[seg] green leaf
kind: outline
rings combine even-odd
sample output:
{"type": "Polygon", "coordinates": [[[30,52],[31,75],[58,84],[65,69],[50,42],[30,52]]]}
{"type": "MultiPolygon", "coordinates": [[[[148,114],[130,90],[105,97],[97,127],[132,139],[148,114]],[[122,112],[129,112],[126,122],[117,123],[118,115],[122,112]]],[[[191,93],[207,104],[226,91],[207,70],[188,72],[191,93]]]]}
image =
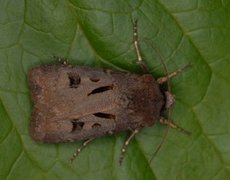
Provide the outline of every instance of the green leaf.
{"type": "Polygon", "coordinates": [[[225,180],[230,179],[230,90],[230,50],[230,4],[228,0],[216,1],[205,0],[201,1],[163,0],[63,0],[40,0],[24,1],[2,0],[0,8],[0,139],[0,179],[128,179],[160,179],[165,180],[170,179],[217,179],[225,180]],[[177,99],[171,118],[180,126],[192,132],[190,137],[170,128],[159,151],[150,163],[151,157],[164,136],[167,128],[158,124],[153,127],[143,129],[130,144],[122,165],[118,164],[120,150],[127,133],[121,133],[113,136],[99,138],[87,147],[83,151],[72,164],[68,163],[70,158],[80,143],[62,144],[57,145],[36,143],[31,138],[29,132],[30,115],[32,110],[32,104],[27,82],[27,74],[30,68],[38,65],[55,63],[51,56],[67,57],[72,64],[115,69],[137,73],[142,73],[135,61],[137,60],[133,45],[132,23],[134,19],[138,19],[138,28],[141,52],[150,71],[155,78],[166,74],[161,62],[162,58],[169,72],[173,71],[189,63],[193,65],[171,81],[171,88],[177,99]]]}

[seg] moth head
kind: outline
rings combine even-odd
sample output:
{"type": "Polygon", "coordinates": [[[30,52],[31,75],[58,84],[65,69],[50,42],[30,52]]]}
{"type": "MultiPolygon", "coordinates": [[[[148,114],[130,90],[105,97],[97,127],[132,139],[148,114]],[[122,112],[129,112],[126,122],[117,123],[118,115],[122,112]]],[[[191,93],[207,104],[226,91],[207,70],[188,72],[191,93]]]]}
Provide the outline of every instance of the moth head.
{"type": "Polygon", "coordinates": [[[166,91],[164,92],[165,96],[165,101],[166,99],[165,104],[165,108],[168,109],[171,107],[172,107],[173,103],[174,105],[175,99],[175,95],[168,91],[166,91]]]}

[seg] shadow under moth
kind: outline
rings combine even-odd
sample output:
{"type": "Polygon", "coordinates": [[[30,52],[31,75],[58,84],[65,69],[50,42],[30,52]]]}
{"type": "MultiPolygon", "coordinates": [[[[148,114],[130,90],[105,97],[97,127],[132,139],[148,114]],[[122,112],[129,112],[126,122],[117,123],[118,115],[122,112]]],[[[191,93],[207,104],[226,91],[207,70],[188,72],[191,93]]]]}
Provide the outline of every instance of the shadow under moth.
{"type": "Polygon", "coordinates": [[[130,141],[141,128],[152,126],[158,121],[163,124],[167,124],[171,127],[187,132],[162,116],[162,111],[170,107],[174,102],[174,95],[167,91],[161,90],[160,85],[168,81],[168,79],[178,74],[183,69],[180,69],[164,77],[156,79],[150,74],[149,74],[140,54],[138,45],[137,24],[135,21],[134,26],[134,45],[137,55],[138,63],[145,73],[144,75],[140,75],[119,71],[98,69],[78,66],[74,66],[67,64],[46,65],[37,67],[31,69],[28,76],[29,86],[31,90],[34,107],[33,108],[31,124],[31,135],[34,140],[44,143],[58,143],[85,140],[82,146],[78,149],[71,159],[72,161],[87,144],[97,137],[124,131],[130,131],[132,132],[124,144],[121,153],[120,164],[122,160],[127,147],[130,141]]]}

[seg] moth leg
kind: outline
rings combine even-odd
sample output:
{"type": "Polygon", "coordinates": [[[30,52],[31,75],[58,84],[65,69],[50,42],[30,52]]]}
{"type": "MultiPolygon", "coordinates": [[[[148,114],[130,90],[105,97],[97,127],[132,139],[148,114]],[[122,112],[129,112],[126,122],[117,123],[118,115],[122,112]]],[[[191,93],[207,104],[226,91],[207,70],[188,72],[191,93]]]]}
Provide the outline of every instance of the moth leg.
{"type": "Polygon", "coordinates": [[[85,147],[96,138],[91,138],[87,140],[83,142],[83,143],[76,151],[73,155],[70,160],[72,164],[73,161],[85,147]]]}
{"type": "Polygon", "coordinates": [[[166,76],[161,77],[157,79],[157,82],[160,84],[162,84],[166,82],[170,79],[176,76],[184,70],[189,67],[191,67],[191,64],[188,64],[186,65],[181,68],[180,68],[175,71],[171,73],[166,76]]]}
{"type": "Polygon", "coordinates": [[[182,128],[175,124],[171,121],[170,121],[167,119],[163,117],[161,117],[159,121],[161,124],[167,125],[172,128],[184,133],[188,135],[192,135],[190,134],[192,133],[182,128]]]}
{"type": "Polygon", "coordinates": [[[127,139],[124,144],[121,150],[121,152],[119,160],[119,164],[121,165],[125,154],[127,150],[127,148],[130,142],[139,131],[138,129],[135,129],[127,139]]]}
{"type": "Polygon", "coordinates": [[[141,68],[145,73],[148,73],[148,70],[145,64],[141,55],[141,53],[139,47],[138,35],[137,24],[137,20],[134,20],[133,25],[133,32],[134,46],[136,53],[138,61],[137,62],[141,68]]]}
{"type": "Polygon", "coordinates": [[[52,56],[54,60],[64,65],[67,65],[68,63],[68,59],[66,58],[58,57],[54,55],[52,56]]]}

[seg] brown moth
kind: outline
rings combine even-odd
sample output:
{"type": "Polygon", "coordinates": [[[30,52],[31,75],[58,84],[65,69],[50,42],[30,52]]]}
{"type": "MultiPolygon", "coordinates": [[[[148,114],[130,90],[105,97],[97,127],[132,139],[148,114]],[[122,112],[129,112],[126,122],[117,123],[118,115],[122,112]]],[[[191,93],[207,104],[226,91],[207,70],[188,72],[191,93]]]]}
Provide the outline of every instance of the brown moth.
{"type": "Polygon", "coordinates": [[[141,76],[124,72],[96,69],[85,67],[73,67],[69,65],[50,65],[34,68],[29,75],[29,79],[34,106],[31,125],[32,135],[34,139],[43,142],[54,143],[81,140],[97,137],[115,132],[126,131],[130,129],[138,129],[143,127],[152,126],[160,117],[160,113],[164,103],[164,96],[161,92],[157,81],[150,75],[145,75],[141,76]]]}
{"type": "MultiPolygon", "coordinates": [[[[31,126],[31,134],[34,140],[44,143],[57,143],[78,141],[82,140],[86,140],[73,156],[72,160],[76,157],[81,150],[90,142],[94,139],[98,137],[123,131],[132,131],[132,133],[123,146],[120,163],[130,141],[141,128],[152,126],[158,121],[162,123],[178,129],[183,130],[165,118],[161,116],[161,112],[165,109],[170,107],[174,102],[174,95],[167,91],[165,92],[160,89],[160,85],[181,71],[181,69],[157,80],[150,74],[138,75],[120,71],[106,70],[77,66],[60,64],[56,65],[48,65],[36,67],[30,71],[28,76],[29,86],[32,92],[33,108],[31,126]]],[[[147,70],[143,62],[138,46],[137,26],[135,21],[134,28],[134,45],[141,68],[146,72],[147,70]]]]}

